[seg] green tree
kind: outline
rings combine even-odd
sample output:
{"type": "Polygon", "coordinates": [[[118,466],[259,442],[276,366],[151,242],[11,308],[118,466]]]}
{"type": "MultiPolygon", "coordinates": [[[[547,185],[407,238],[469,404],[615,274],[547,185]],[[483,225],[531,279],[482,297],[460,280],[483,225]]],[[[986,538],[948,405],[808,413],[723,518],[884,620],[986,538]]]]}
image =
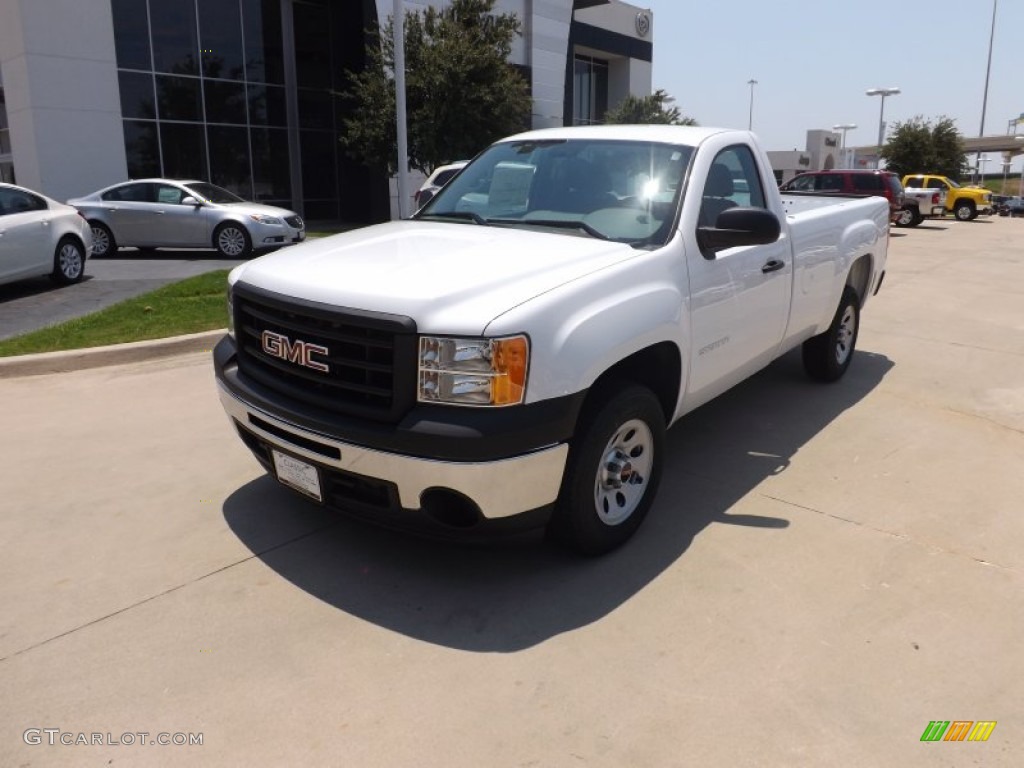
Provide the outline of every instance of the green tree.
{"type": "Polygon", "coordinates": [[[962,136],[956,128],[952,119],[941,116],[934,124],[920,115],[906,121],[897,122],[890,138],[880,153],[886,161],[886,167],[900,175],[920,172],[946,176],[959,181],[968,171],[962,136]]]}
{"type": "Polygon", "coordinates": [[[660,124],[683,125],[698,125],[693,118],[683,116],[678,107],[668,107],[671,98],[663,89],[658,89],[652,94],[640,97],[631,95],[627,96],[616,108],[610,110],[605,114],[604,122],[608,124],[660,124]]]}
{"type": "MultiPolygon", "coordinates": [[[[410,167],[428,173],[445,162],[472,157],[496,139],[528,128],[531,105],[529,87],[521,73],[508,63],[512,43],[521,32],[521,25],[515,14],[492,14],[496,0],[454,0],[442,10],[431,7],[404,15],[407,128],[410,167]]],[[[392,172],[396,171],[397,139],[394,82],[393,18],[389,18],[381,34],[372,33],[367,49],[367,65],[361,72],[349,72],[350,93],[340,95],[351,106],[350,116],[343,120],[344,132],[340,139],[351,158],[392,172]]]]}

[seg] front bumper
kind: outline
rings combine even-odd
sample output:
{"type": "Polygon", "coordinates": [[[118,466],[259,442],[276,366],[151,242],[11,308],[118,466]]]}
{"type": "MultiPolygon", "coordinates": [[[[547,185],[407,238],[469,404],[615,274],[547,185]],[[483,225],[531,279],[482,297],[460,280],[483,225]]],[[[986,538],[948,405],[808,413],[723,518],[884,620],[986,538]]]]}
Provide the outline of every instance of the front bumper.
{"type": "Polygon", "coordinates": [[[225,336],[214,352],[219,397],[225,410],[243,441],[273,476],[271,449],[286,453],[316,467],[325,490],[323,503],[377,523],[435,533],[527,529],[544,524],[559,493],[568,453],[568,435],[583,398],[574,397],[560,403],[561,419],[550,419],[547,410],[537,411],[522,406],[519,417],[495,427],[491,409],[443,409],[463,421],[456,425],[435,417],[432,421],[408,416],[400,425],[367,425],[349,417],[316,418],[298,403],[272,402],[271,394],[238,372],[233,340],[225,336]],[[464,420],[478,413],[481,427],[471,435],[464,420]]]}
{"type": "Polygon", "coordinates": [[[299,227],[294,227],[285,222],[280,225],[266,224],[251,220],[248,225],[253,245],[256,250],[277,247],[300,242],[304,240],[306,236],[304,225],[299,227]]]}

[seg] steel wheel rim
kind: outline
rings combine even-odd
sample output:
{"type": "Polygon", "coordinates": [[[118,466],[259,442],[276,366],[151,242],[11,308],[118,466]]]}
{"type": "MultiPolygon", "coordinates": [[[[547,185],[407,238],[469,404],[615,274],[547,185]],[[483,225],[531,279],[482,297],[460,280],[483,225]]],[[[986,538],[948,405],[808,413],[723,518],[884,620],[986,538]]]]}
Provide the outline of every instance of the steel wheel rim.
{"type": "Polygon", "coordinates": [[[93,253],[100,254],[106,253],[110,246],[110,240],[105,230],[98,227],[91,228],[93,240],[93,253]]]}
{"type": "Polygon", "coordinates": [[[220,231],[218,238],[218,243],[221,250],[226,254],[230,256],[238,256],[245,250],[245,234],[235,227],[227,227],[220,231]]]}
{"type": "Polygon", "coordinates": [[[82,268],[82,262],[81,255],[78,248],[70,242],[61,247],[59,255],[59,263],[61,272],[67,279],[75,279],[81,274],[82,268]]]}
{"type": "Polygon", "coordinates": [[[852,353],[853,343],[856,330],[856,316],[854,307],[848,304],[844,309],[843,315],[837,330],[837,336],[835,352],[836,356],[836,360],[839,365],[843,365],[852,353]]]}
{"type": "Polygon", "coordinates": [[[638,419],[631,419],[620,426],[611,437],[602,452],[595,479],[594,493],[595,509],[600,521],[609,526],[620,525],[634,513],[644,497],[649,484],[654,458],[654,445],[653,434],[646,423],[638,419]]]}
{"type": "Polygon", "coordinates": [[[910,224],[913,220],[913,216],[911,212],[907,210],[903,210],[899,212],[897,219],[897,223],[901,225],[906,226],[910,224]]]}

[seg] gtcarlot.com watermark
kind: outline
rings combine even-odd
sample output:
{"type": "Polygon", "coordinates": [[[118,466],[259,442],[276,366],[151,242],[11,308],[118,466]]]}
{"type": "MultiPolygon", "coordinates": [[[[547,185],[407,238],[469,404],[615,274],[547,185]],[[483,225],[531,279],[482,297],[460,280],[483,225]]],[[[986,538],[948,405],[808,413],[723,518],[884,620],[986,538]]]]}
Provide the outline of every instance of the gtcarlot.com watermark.
{"type": "Polygon", "coordinates": [[[26,745],[78,746],[202,746],[204,733],[127,731],[117,734],[110,732],[83,732],[67,731],[57,728],[27,728],[21,737],[26,745]]]}

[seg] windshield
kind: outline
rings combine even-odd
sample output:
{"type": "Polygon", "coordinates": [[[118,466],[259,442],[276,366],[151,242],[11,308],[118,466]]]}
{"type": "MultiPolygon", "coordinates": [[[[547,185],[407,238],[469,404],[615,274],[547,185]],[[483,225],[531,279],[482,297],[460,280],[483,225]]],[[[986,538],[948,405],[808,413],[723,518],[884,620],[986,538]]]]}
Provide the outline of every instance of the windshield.
{"type": "Polygon", "coordinates": [[[424,220],[453,220],[476,224],[522,228],[554,229],[570,235],[590,236],[640,246],[661,244],[667,241],[679,202],[683,177],[693,153],[693,147],[649,142],[584,139],[506,142],[489,147],[437,194],[415,217],[424,220]]]}
{"type": "Polygon", "coordinates": [[[225,189],[209,183],[198,182],[184,185],[191,191],[201,200],[221,204],[240,203],[246,201],[233,193],[225,189]]]}

